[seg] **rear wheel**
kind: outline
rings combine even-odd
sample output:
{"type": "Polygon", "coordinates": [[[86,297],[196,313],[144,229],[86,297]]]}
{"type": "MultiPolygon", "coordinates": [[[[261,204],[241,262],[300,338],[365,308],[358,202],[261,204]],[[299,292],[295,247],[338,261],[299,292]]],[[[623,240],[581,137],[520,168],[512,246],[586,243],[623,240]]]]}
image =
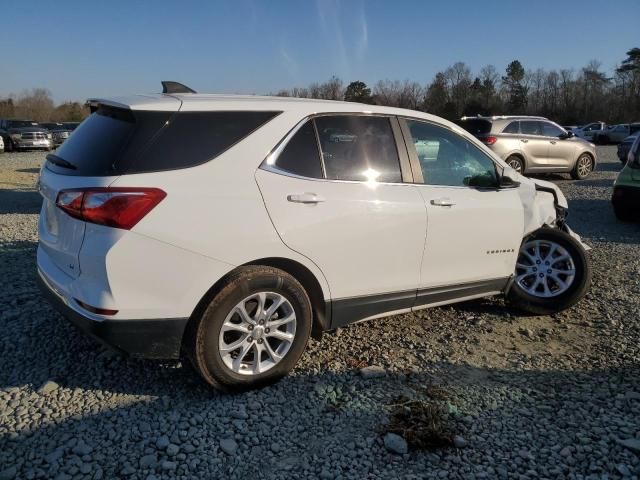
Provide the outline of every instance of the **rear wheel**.
{"type": "Polygon", "coordinates": [[[524,162],[522,158],[516,155],[511,155],[506,159],[506,163],[517,172],[521,174],[525,173],[524,172],[524,162]]]}
{"type": "Polygon", "coordinates": [[[296,279],[284,271],[272,267],[250,266],[241,268],[231,276],[203,313],[193,328],[187,347],[193,365],[200,374],[211,386],[226,391],[258,388],[274,382],[286,375],[296,364],[304,350],[311,332],[312,314],[310,301],[304,289],[296,279]]]}
{"type": "Polygon", "coordinates": [[[590,175],[593,170],[594,166],[594,162],[592,156],[584,152],[578,159],[571,173],[572,178],[578,180],[584,179],[590,175]]]}
{"type": "Polygon", "coordinates": [[[549,314],[564,310],[576,304],[589,290],[592,275],[590,261],[583,247],[572,237],[566,233],[555,229],[545,228],[537,231],[524,240],[520,250],[517,262],[514,282],[508,294],[508,300],[516,307],[532,314],[549,314]]]}

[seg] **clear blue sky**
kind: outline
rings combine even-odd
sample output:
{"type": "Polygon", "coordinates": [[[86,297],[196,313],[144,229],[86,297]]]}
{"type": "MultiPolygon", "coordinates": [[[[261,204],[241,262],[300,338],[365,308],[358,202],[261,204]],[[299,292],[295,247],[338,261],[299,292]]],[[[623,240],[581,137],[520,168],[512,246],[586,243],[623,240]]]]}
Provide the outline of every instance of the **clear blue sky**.
{"type": "Polygon", "coordinates": [[[301,0],[171,1],[18,0],[3,2],[0,25],[0,96],[34,87],[50,88],[56,101],[83,100],[87,97],[159,91],[161,79],[179,80],[202,92],[263,93],[324,80],[335,74],[347,82],[357,79],[372,83],[380,79],[412,79],[426,84],[435,73],[458,61],[466,62],[475,72],[485,64],[494,64],[501,73],[510,60],[517,58],[528,68],[580,68],[593,58],[601,61],[605,70],[611,71],[631,47],[640,47],[640,0],[594,1],[540,0],[536,2],[504,1],[301,0]]]}

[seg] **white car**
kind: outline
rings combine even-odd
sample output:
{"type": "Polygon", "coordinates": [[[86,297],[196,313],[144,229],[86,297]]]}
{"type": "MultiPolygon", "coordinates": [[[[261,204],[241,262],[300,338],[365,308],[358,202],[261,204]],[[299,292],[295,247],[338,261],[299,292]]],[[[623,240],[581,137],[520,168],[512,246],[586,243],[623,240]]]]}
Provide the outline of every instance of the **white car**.
{"type": "Polygon", "coordinates": [[[515,307],[539,315],[565,310],[581,299],[590,287],[591,269],[585,246],[566,224],[567,201],[556,185],[518,175],[473,136],[451,122],[421,112],[352,103],[270,97],[199,95],[174,85],[166,93],[90,100],[94,112],[55,153],[48,155],[39,180],[44,200],[39,222],[38,272],[44,292],[58,310],[88,333],[119,350],[139,357],[176,358],[185,352],[206,382],[225,391],[261,387],[287,374],[301,356],[309,337],[354,322],[492,295],[504,295],[515,307]],[[415,144],[428,144],[435,155],[418,157],[415,144]],[[331,141],[336,129],[353,138],[348,142],[331,141]]]}
{"type": "Polygon", "coordinates": [[[602,122],[593,122],[578,128],[572,129],[572,133],[573,133],[578,137],[592,141],[593,141],[595,137],[605,130],[607,127],[606,123],[602,122]]]}

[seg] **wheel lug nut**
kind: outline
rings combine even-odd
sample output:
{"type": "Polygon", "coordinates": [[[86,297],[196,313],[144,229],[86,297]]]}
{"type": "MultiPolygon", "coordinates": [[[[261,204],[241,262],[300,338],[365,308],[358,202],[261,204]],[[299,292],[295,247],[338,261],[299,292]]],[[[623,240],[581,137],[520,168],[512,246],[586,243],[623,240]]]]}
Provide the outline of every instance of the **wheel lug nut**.
{"type": "Polygon", "coordinates": [[[248,328],[249,332],[250,331],[254,329],[254,326],[253,325],[249,325],[248,328]]]}
{"type": "Polygon", "coordinates": [[[547,270],[547,274],[551,274],[553,272],[550,270],[551,269],[547,270]]]}
{"type": "Polygon", "coordinates": [[[270,333],[270,328],[266,327],[268,328],[265,328],[265,333],[270,333]]]}
{"type": "Polygon", "coordinates": [[[250,335],[247,339],[248,342],[252,342],[253,341],[253,337],[251,336],[250,335]]]}
{"type": "Polygon", "coordinates": [[[263,325],[264,324],[264,320],[259,320],[259,325],[263,325]]]}
{"type": "Polygon", "coordinates": [[[260,344],[264,343],[263,342],[263,339],[258,339],[257,343],[258,342],[260,344]]]}

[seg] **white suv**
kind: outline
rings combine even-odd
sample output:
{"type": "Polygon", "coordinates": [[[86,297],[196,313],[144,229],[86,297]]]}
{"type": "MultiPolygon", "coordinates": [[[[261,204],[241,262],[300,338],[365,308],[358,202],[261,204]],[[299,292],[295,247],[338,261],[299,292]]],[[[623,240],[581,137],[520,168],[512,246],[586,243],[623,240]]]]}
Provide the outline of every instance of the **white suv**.
{"type": "Polygon", "coordinates": [[[177,358],[184,353],[208,383],[223,390],[246,389],[268,384],[288,373],[302,354],[309,337],[357,321],[492,295],[505,295],[514,306],[539,315],[569,308],[587,293],[592,275],[586,247],[566,225],[567,201],[554,184],[520,176],[471,135],[450,122],[421,112],[349,103],[269,97],[198,95],[175,87],[166,93],[91,101],[94,112],[43,166],[39,185],[44,199],[39,225],[38,271],[42,289],[59,311],[85,331],[117,349],[138,357],[177,358]],[[416,145],[429,145],[425,155],[418,155],[416,145]]]}

